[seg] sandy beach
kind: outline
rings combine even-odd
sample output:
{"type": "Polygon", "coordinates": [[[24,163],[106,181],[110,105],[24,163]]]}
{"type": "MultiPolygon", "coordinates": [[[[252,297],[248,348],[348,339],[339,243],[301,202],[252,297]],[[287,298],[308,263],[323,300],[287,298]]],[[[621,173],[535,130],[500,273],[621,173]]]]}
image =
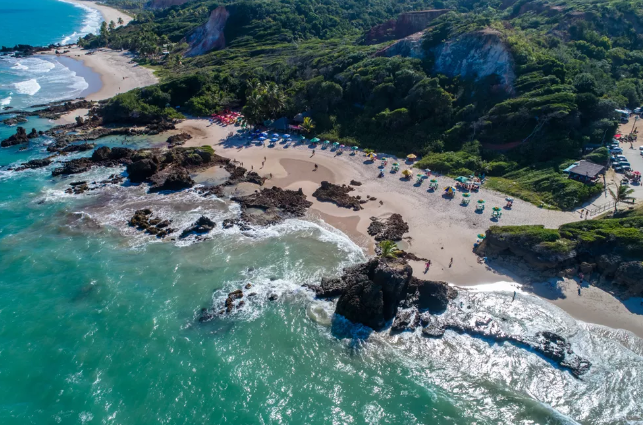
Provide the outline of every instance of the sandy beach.
{"type": "Polygon", "coordinates": [[[123,25],[127,25],[133,18],[127,14],[121,11],[111,7],[97,3],[98,2],[83,0],[65,0],[66,2],[84,6],[97,10],[102,14],[104,20],[108,23],[112,21],[116,24],[117,27],[121,25],[118,24],[118,19],[121,18],[123,22],[123,25]]]}
{"type": "MultiPolygon", "coordinates": [[[[418,256],[432,260],[430,270],[424,275],[424,262],[411,262],[415,274],[429,279],[446,281],[459,286],[471,286],[503,281],[516,282],[512,276],[504,275],[479,262],[472,250],[478,234],[495,225],[541,224],[553,228],[565,223],[580,220],[579,213],[546,210],[516,199],[511,210],[504,210],[500,221],[491,220],[491,207],[506,205],[505,195],[482,188],[467,207],[460,205],[461,194],[450,200],[442,196],[442,188],[455,182],[449,177],[438,176],[439,190],[434,193],[428,192],[428,180],[417,186],[414,178],[409,181],[401,179],[401,174],[386,174],[384,178],[378,178],[378,164],[369,163],[361,152],[353,157],[347,151],[338,156],[329,150],[315,149],[315,156],[307,145],[286,148],[280,143],[275,148],[248,146],[237,138],[227,139],[232,128],[209,124],[207,120],[186,120],[178,126],[179,130],[189,133],[194,137],[184,146],[212,145],[219,154],[243,162],[243,166],[265,176],[272,176],[265,186],[277,186],[288,189],[302,189],[313,205],[309,212],[309,219],[322,221],[344,232],[370,254],[374,253],[374,242],[367,232],[371,217],[384,218],[393,213],[400,213],[410,226],[409,236],[399,243],[400,247],[418,256]],[[317,201],[312,195],[323,179],[338,184],[348,184],[352,179],[361,182],[362,186],[355,186],[355,195],[376,197],[377,201],[369,201],[360,212],[317,201]],[[484,199],[487,207],[482,214],[476,212],[474,204],[477,199],[484,199]]],[[[532,290],[538,295],[552,302],[580,320],[629,330],[643,337],[643,309],[640,305],[640,299],[631,299],[626,306],[611,294],[596,287],[583,289],[583,295],[578,297],[575,281],[561,281],[556,288],[547,284],[535,284],[532,290]]],[[[206,171],[198,176],[198,181],[206,181],[217,174],[217,168],[206,171]]],[[[401,170],[412,167],[403,163],[401,170]]]]}

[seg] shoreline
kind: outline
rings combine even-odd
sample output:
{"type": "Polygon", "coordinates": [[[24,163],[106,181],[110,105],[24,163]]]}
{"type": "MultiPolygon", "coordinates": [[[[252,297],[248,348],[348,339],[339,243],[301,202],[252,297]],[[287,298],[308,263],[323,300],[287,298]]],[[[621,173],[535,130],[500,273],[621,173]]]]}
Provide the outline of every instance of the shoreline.
{"type": "Polygon", "coordinates": [[[100,4],[94,1],[84,0],[59,0],[79,6],[83,6],[99,11],[106,22],[114,21],[117,27],[122,25],[118,25],[118,18],[120,18],[124,21],[123,25],[127,25],[127,24],[134,19],[129,15],[119,10],[112,7],[106,5],[100,4]]]}
{"type": "MultiPolygon", "coordinates": [[[[313,204],[306,218],[310,220],[321,220],[344,233],[362,248],[367,255],[374,255],[375,242],[367,233],[370,217],[384,218],[393,213],[399,213],[409,225],[411,231],[397,246],[418,256],[430,259],[432,264],[428,273],[424,274],[424,262],[408,261],[419,278],[448,282],[465,290],[504,281],[521,284],[522,290],[549,301],[580,321],[627,330],[643,339],[643,308],[640,297],[621,300],[603,289],[592,286],[583,288],[581,297],[576,292],[576,282],[568,280],[559,281],[554,288],[550,282],[523,284],[517,278],[479,262],[472,249],[478,233],[483,233],[490,225],[544,224],[548,227],[557,227],[564,223],[580,220],[578,213],[544,210],[516,198],[512,210],[505,211],[500,222],[490,220],[490,210],[477,215],[473,206],[463,207],[459,205],[460,195],[451,201],[441,197],[441,189],[454,181],[446,176],[438,176],[439,190],[434,193],[427,193],[428,181],[417,187],[410,181],[402,181],[399,174],[388,174],[383,178],[377,178],[377,164],[365,164],[362,152],[352,157],[347,152],[335,157],[329,150],[316,149],[315,157],[311,157],[312,150],[305,145],[286,149],[279,143],[275,148],[245,147],[245,141],[226,138],[232,128],[208,124],[207,120],[189,119],[177,125],[177,130],[189,133],[194,137],[186,142],[185,147],[211,145],[218,154],[243,162],[243,166],[265,176],[273,176],[264,186],[295,190],[301,188],[313,204]],[[321,202],[311,196],[323,179],[338,184],[348,184],[352,179],[361,182],[351,194],[376,197],[378,201],[365,203],[361,212],[338,207],[334,203],[321,202]],[[448,266],[452,257],[454,266],[448,266]],[[267,162],[262,168],[263,157],[267,162]]],[[[485,198],[489,210],[495,205],[502,206],[506,196],[482,187],[474,199],[485,198]]],[[[198,178],[204,180],[217,169],[211,168],[199,174],[198,178]]],[[[411,168],[404,164],[401,169],[411,168]]]]}

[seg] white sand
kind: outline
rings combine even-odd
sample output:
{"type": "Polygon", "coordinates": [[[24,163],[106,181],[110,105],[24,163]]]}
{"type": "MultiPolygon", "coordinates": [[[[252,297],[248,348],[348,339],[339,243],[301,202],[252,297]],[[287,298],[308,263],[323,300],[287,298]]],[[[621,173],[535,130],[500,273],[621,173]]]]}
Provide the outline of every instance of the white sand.
{"type": "MultiPolygon", "coordinates": [[[[516,199],[511,210],[503,210],[503,216],[499,222],[491,221],[491,207],[506,205],[505,195],[482,188],[478,194],[473,194],[471,204],[466,207],[460,205],[461,195],[457,194],[454,200],[442,198],[442,190],[446,185],[455,183],[449,177],[438,177],[439,189],[436,193],[427,192],[428,181],[415,188],[415,177],[410,181],[400,180],[401,175],[385,173],[385,178],[378,178],[378,164],[366,164],[363,154],[352,156],[347,152],[337,157],[329,150],[316,149],[316,155],[311,157],[312,151],[307,145],[285,148],[279,143],[275,148],[245,147],[243,142],[224,141],[233,127],[212,126],[205,120],[186,120],[177,127],[194,136],[185,146],[212,145],[220,155],[238,160],[248,169],[252,168],[260,174],[273,177],[266,184],[292,189],[301,188],[313,204],[308,216],[320,219],[344,232],[369,253],[373,252],[374,242],[366,232],[371,216],[384,217],[392,213],[400,213],[409,224],[411,237],[399,243],[400,247],[418,256],[430,259],[432,264],[429,272],[424,276],[424,264],[412,262],[415,275],[433,280],[442,280],[461,286],[466,286],[503,281],[513,281],[512,277],[500,274],[479,263],[478,258],[472,251],[476,236],[492,225],[542,224],[551,228],[580,219],[577,213],[545,210],[523,201],[516,199]],[[312,194],[322,180],[347,185],[352,179],[362,182],[362,186],[355,186],[355,195],[377,197],[377,202],[370,201],[358,212],[317,201],[312,194]],[[476,199],[486,200],[486,210],[481,215],[475,212],[476,199]],[[314,163],[320,167],[314,172],[314,163]],[[448,266],[453,257],[453,267],[448,266]],[[263,157],[267,162],[262,168],[263,157]]],[[[572,284],[564,293],[566,297],[551,301],[580,320],[629,330],[643,337],[643,309],[633,315],[620,301],[601,289],[590,287],[579,298],[572,284]]],[[[207,170],[199,179],[203,179],[216,170],[207,170]]],[[[552,300],[552,294],[542,293],[543,298],[552,300]]],[[[633,300],[631,309],[637,310],[633,300]]],[[[411,168],[403,165],[400,169],[411,168]]]]}
{"type": "Polygon", "coordinates": [[[66,0],[67,2],[85,6],[94,9],[98,10],[102,15],[104,20],[108,23],[113,20],[117,27],[120,26],[118,23],[119,16],[123,21],[125,26],[134,19],[127,14],[121,11],[116,9],[93,1],[83,0],[66,0]]]}

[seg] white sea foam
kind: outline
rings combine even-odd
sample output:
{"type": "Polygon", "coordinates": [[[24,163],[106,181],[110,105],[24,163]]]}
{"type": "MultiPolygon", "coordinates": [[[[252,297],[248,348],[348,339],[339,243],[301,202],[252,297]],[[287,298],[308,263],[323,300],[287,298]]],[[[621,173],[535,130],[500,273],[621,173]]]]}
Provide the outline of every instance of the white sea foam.
{"type": "Polygon", "coordinates": [[[32,96],[36,94],[41,88],[41,87],[36,79],[31,79],[29,80],[23,81],[11,84],[12,86],[18,94],[22,94],[32,96]]]}
{"type": "Polygon", "coordinates": [[[27,70],[30,68],[20,63],[22,62],[18,62],[10,69],[19,70],[27,70]]]}
{"type": "Polygon", "coordinates": [[[63,37],[60,44],[65,45],[70,43],[74,43],[81,37],[83,37],[89,34],[98,34],[101,24],[104,20],[102,14],[97,10],[81,4],[73,3],[62,0],[59,1],[70,4],[78,8],[83,9],[86,13],[81,29],[75,31],[70,35],[63,37]]]}
{"type": "Polygon", "coordinates": [[[6,106],[11,104],[12,98],[13,97],[9,96],[8,97],[0,99],[0,106],[6,106]]]}

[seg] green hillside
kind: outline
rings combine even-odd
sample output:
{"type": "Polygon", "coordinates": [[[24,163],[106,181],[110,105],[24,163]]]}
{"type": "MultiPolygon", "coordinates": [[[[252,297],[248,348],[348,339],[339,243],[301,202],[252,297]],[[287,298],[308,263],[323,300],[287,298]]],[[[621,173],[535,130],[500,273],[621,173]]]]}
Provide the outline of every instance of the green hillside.
{"type": "MultiPolygon", "coordinates": [[[[227,107],[243,108],[249,118],[257,122],[310,110],[320,137],[397,154],[413,152],[425,157],[421,164],[452,174],[483,172],[498,179],[498,189],[517,181],[516,195],[537,203],[543,200],[558,208],[571,208],[600,191],[600,187],[587,188],[583,184],[562,178],[559,171],[572,160],[582,157],[582,147],[610,141],[617,127],[614,108],[637,107],[643,100],[643,68],[642,1],[421,1],[339,1],[333,0],[311,1],[273,0],[220,3],[196,0],[159,11],[143,10],[130,25],[81,40],[89,47],[105,45],[133,50],[141,55],[141,62],[159,67],[160,87],[172,106],[180,106],[182,111],[202,116],[227,107]],[[431,22],[417,46],[419,57],[374,56],[394,41],[368,46],[364,41],[368,30],[405,12],[437,8],[452,10],[431,22]],[[490,74],[479,77],[474,69],[466,75],[447,75],[458,66],[457,58],[440,55],[446,45],[474,43],[487,36],[501,54],[507,54],[506,75],[490,74]],[[219,6],[225,6],[230,15],[224,28],[225,48],[194,57],[182,57],[189,49],[186,39],[219,6]],[[536,172],[540,183],[535,184],[531,176],[536,172]]],[[[120,103],[135,106],[146,100],[139,98],[120,103]]],[[[490,61],[481,65],[478,75],[494,64],[490,61]]]]}

